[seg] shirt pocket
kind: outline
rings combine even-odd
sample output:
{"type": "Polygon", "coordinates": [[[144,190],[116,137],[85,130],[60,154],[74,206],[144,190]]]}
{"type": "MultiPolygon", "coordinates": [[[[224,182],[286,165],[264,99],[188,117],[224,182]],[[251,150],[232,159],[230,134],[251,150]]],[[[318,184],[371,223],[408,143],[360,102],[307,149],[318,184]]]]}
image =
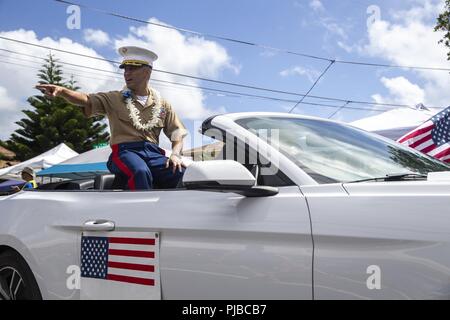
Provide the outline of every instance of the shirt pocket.
{"type": "Polygon", "coordinates": [[[122,110],[118,110],[116,113],[117,119],[118,117],[121,121],[128,122],[132,122],[129,111],[126,108],[122,110]]]}
{"type": "MultiPolygon", "coordinates": [[[[146,124],[147,123],[150,121],[152,121],[154,116],[153,110],[150,108],[142,110],[143,114],[141,114],[141,121],[146,124]]],[[[162,128],[165,126],[165,119],[160,117],[162,116],[160,115],[161,114],[157,115],[157,119],[154,126],[152,127],[161,129],[162,128]]]]}

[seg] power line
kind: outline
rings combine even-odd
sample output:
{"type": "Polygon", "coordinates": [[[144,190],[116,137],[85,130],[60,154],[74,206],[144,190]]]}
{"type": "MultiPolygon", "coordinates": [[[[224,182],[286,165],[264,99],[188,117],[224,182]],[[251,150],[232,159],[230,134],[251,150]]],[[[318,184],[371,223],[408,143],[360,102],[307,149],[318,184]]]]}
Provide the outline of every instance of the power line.
{"type": "Polygon", "coordinates": [[[441,71],[450,71],[450,68],[438,67],[433,67],[413,66],[392,65],[386,64],[381,64],[362,62],[352,61],[336,60],[336,63],[366,66],[378,67],[393,68],[414,69],[420,70],[441,71]]]}
{"type": "MultiPolygon", "coordinates": [[[[305,94],[298,93],[279,90],[248,85],[222,81],[199,77],[178,73],[156,69],[152,71],[183,77],[204,81],[220,84],[239,87],[256,90],[276,93],[304,97],[305,94]]],[[[109,62],[115,64],[119,65],[122,63],[115,61],[111,60],[87,55],[83,54],[55,48],[9,38],[1,36],[0,35],[0,39],[37,47],[45,49],[83,57],[88,58],[109,62]]],[[[310,98],[326,100],[331,101],[343,102],[344,103],[348,101],[353,104],[361,104],[379,106],[404,107],[406,108],[415,109],[413,106],[408,105],[394,104],[380,103],[364,101],[360,101],[348,99],[343,99],[309,95],[310,98]]],[[[103,70],[103,71],[110,72],[112,71],[103,70]]]]}
{"type": "Polygon", "coordinates": [[[35,58],[43,60],[45,60],[45,58],[39,57],[32,55],[26,54],[19,52],[15,51],[2,48],[0,48],[0,51],[2,51],[15,54],[18,55],[29,57],[35,58]]]}
{"type": "MultiPolygon", "coordinates": [[[[167,84],[176,85],[174,86],[198,89],[219,93],[223,95],[234,98],[243,97],[256,98],[281,102],[292,103],[296,102],[296,100],[285,99],[267,96],[257,95],[239,92],[223,90],[212,88],[191,85],[179,83],[157,79],[153,79],[150,81],[154,82],[166,84],[166,87],[172,87],[167,84]]],[[[101,78],[71,73],[72,75],[84,78],[96,80],[100,80],[111,79],[118,80],[122,78],[111,76],[103,75],[99,75],[101,78]]],[[[309,102],[302,102],[302,104],[313,106],[319,106],[329,108],[344,108],[339,106],[324,104],[309,102]]],[[[0,63],[9,64],[25,67],[30,69],[39,70],[42,68],[38,67],[0,60],[0,63]]],[[[371,108],[345,107],[345,109],[357,110],[366,111],[387,111],[390,109],[381,109],[371,108]]],[[[158,85],[162,84],[155,84],[158,85]]]]}
{"type": "Polygon", "coordinates": [[[194,31],[186,29],[148,21],[141,19],[120,14],[111,12],[104,10],[73,2],[62,0],[52,0],[54,1],[63,4],[75,5],[86,9],[115,17],[145,24],[152,25],[163,28],[175,30],[185,33],[231,42],[246,45],[252,46],[288,54],[319,60],[338,63],[356,65],[374,67],[399,68],[408,69],[428,70],[433,71],[450,71],[450,68],[438,67],[410,66],[383,64],[353,61],[335,59],[324,57],[282,49],[270,46],[242,40],[194,31]]]}
{"type": "Polygon", "coordinates": [[[47,46],[37,44],[19,40],[0,36],[0,39],[6,40],[31,46],[42,48],[44,49],[56,51],[68,54],[75,55],[87,58],[95,59],[97,60],[109,62],[115,64],[119,64],[120,66],[120,63],[116,61],[110,60],[104,58],[96,57],[79,53],[77,53],[65,50],[55,48],[47,46]]]}
{"type": "MultiPolygon", "coordinates": [[[[102,74],[91,72],[84,71],[79,69],[69,68],[64,65],[73,65],[75,64],[68,64],[58,60],[57,63],[61,65],[64,69],[65,70],[80,71],[89,74],[98,75],[111,78],[118,79],[119,79],[117,76],[102,74]]],[[[40,62],[31,60],[23,59],[17,57],[13,57],[5,55],[0,54],[0,57],[3,57],[10,60],[17,61],[15,60],[21,61],[39,64],[39,65],[43,65],[40,62]]],[[[34,57],[35,59],[39,59],[46,60],[45,58],[34,57]]],[[[75,65],[77,67],[81,68],[84,66],[79,65],[75,65]]],[[[104,71],[99,69],[98,69],[98,71],[104,71]]]]}
{"type": "Polygon", "coordinates": [[[340,107],[327,118],[330,119],[333,117],[339,112],[343,109],[347,107],[347,105],[351,102],[347,102],[342,106],[340,107]]]}
{"type": "Polygon", "coordinates": [[[293,108],[288,112],[291,113],[292,113],[299,104],[303,102],[303,101],[309,94],[314,88],[318,83],[320,80],[327,72],[335,62],[336,61],[331,61],[329,64],[319,77],[318,77],[309,90],[301,99],[301,100],[297,102],[293,108]]]}
{"type": "MultiPolygon", "coordinates": [[[[193,85],[184,84],[175,82],[168,81],[152,78],[151,81],[154,82],[158,82],[176,85],[177,86],[182,86],[190,88],[195,88],[204,90],[209,91],[215,91],[224,94],[236,94],[242,96],[253,97],[285,102],[290,102],[294,103],[296,100],[283,99],[271,97],[255,95],[247,94],[236,92],[216,89],[193,85]]],[[[66,70],[81,71],[83,70],[68,68],[64,65],[68,65],[75,66],[81,68],[85,68],[94,70],[98,71],[109,72],[118,76],[111,75],[112,76],[105,75],[101,75],[101,76],[116,80],[123,79],[122,77],[118,77],[123,74],[119,72],[109,71],[97,68],[92,68],[76,64],[67,63],[58,59],[56,63],[60,64],[66,70]]],[[[0,51],[4,51],[15,54],[42,60],[47,60],[46,58],[38,57],[33,55],[25,54],[10,50],[0,48],[0,51]]],[[[26,62],[37,63],[40,65],[40,63],[36,61],[18,58],[0,54],[0,56],[14,61],[17,60],[26,62]]],[[[90,79],[100,80],[104,80],[105,78],[99,79],[101,78],[90,77],[83,75],[71,73],[70,74],[90,79]]],[[[335,107],[329,105],[321,104],[313,104],[318,106],[335,107]]],[[[25,67],[28,65],[19,64],[11,62],[11,64],[17,65],[25,67]]],[[[98,75],[92,72],[88,72],[84,71],[84,73],[98,75]]],[[[41,69],[39,68],[33,67],[33,69],[41,69]]],[[[175,86],[167,86],[172,88],[175,86]]],[[[6,63],[5,60],[1,62],[6,63]]],[[[232,95],[227,95],[230,97],[232,95]]]]}
{"type": "MultiPolygon", "coordinates": [[[[58,62],[64,64],[74,66],[81,68],[97,71],[105,72],[109,73],[118,74],[122,74],[122,73],[109,70],[99,69],[100,68],[89,67],[77,64],[75,64],[63,61],[58,59],[58,62]]],[[[19,52],[11,50],[0,48],[0,51],[3,51],[19,55],[30,57],[43,60],[48,60],[45,58],[32,55],[26,54],[19,52]]]]}
{"type": "Polygon", "coordinates": [[[145,24],[153,25],[159,27],[175,30],[185,33],[192,34],[197,36],[201,36],[240,44],[258,47],[265,49],[276,51],[280,52],[314,59],[321,60],[329,61],[330,59],[313,55],[291,51],[247,41],[239,40],[227,37],[213,35],[176,27],[158,23],[148,21],[111,12],[77,3],[61,0],[53,0],[57,2],[64,4],[75,5],[89,10],[98,12],[103,14],[112,16],[145,24]]]}
{"type": "MultiPolygon", "coordinates": [[[[173,82],[163,80],[154,79],[150,80],[163,83],[173,84],[179,86],[195,88],[210,91],[216,92],[224,94],[232,94],[241,96],[271,100],[282,102],[292,103],[297,102],[297,100],[277,98],[278,97],[273,97],[257,95],[245,93],[218,89],[199,86],[190,85],[173,82]]],[[[342,108],[342,106],[339,106],[324,104],[308,102],[302,102],[302,104],[317,106],[321,106],[331,108],[342,108]]],[[[372,111],[387,111],[391,109],[374,109],[351,107],[344,107],[347,109],[359,110],[372,111]]],[[[349,101],[347,104],[351,102],[349,101]]]]}
{"type": "MultiPolygon", "coordinates": [[[[0,63],[9,64],[18,66],[25,67],[36,70],[40,70],[43,68],[22,64],[17,63],[8,61],[0,60],[0,63]]],[[[85,78],[96,80],[105,80],[105,78],[100,78],[88,76],[76,74],[77,73],[70,73],[73,75],[85,78]]],[[[119,80],[118,77],[117,80],[119,80]]],[[[111,79],[110,77],[109,79],[111,79]]]]}

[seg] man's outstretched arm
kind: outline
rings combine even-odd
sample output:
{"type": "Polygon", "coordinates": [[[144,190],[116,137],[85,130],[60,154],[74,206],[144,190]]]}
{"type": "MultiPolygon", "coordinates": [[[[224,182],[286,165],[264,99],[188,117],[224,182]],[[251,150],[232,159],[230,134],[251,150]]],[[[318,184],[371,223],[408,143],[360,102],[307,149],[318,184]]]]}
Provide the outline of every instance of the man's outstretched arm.
{"type": "Polygon", "coordinates": [[[88,95],[84,93],[71,90],[61,86],[46,84],[39,84],[34,87],[39,90],[46,96],[51,98],[54,97],[59,97],[63,98],[69,102],[73,104],[85,107],[89,107],[90,103],[88,95]]]}

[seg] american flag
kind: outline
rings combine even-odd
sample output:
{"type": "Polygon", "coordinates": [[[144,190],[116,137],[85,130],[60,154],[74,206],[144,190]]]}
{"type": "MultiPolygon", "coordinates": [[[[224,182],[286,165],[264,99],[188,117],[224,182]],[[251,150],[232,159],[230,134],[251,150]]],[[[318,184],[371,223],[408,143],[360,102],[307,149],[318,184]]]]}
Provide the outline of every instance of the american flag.
{"type": "Polygon", "coordinates": [[[136,238],[138,237],[111,237],[89,236],[83,234],[81,242],[81,277],[123,282],[134,284],[149,286],[155,286],[155,270],[157,260],[155,256],[156,237],[136,238]]]}
{"type": "Polygon", "coordinates": [[[450,163],[450,107],[448,107],[414,130],[400,138],[398,142],[422,152],[440,160],[444,162],[450,163]]]}

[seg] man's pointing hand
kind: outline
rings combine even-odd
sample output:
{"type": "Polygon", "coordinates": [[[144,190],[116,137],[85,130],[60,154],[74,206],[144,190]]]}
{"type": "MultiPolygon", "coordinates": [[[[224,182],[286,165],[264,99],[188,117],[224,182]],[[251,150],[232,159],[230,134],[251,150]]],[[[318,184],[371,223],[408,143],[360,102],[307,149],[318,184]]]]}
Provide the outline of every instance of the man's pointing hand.
{"type": "Polygon", "coordinates": [[[64,89],[64,87],[54,85],[46,84],[38,84],[40,85],[36,85],[35,88],[41,91],[45,96],[50,97],[55,97],[60,96],[60,95],[64,89]]]}

